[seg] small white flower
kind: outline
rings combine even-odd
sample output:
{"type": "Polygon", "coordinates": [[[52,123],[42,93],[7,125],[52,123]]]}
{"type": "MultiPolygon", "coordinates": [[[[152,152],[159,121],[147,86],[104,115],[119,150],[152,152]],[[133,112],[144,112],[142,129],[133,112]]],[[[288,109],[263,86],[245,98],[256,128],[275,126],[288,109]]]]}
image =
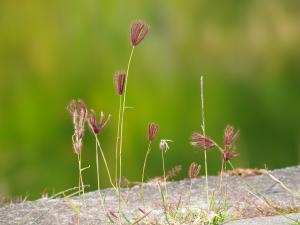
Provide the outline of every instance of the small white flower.
{"type": "Polygon", "coordinates": [[[170,148],[168,142],[174,142],[172,140],[162,139],[161,139],[159,144],[159,148],[163,151],[165,151],[165,152],[170,148]]]}

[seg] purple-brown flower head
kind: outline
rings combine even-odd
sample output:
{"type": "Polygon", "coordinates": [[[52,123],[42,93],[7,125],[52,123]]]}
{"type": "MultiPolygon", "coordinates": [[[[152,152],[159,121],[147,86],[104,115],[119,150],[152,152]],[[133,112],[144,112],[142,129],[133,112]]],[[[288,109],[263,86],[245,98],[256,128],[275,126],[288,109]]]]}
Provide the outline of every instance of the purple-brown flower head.
{"type": "Polygon", "coordinates": [[[130,29],[130,37],[132,46],[136,46],[144,39],[147,34],[149,30],[149,26],[142,21],[143,20],[140,20],[133,22],[130,29]]]}
{"type": "Polygon", "coordinates": [[[82,147],[82,141],[84,134],[84,129],[86,120],[88,115],[88,111],[83,101],[79,99],[80,100],[72,100],[69,104],[67,108],[70,113],[71,114],[73,119],[74,133],[72,137],[73,146],[75,154],[80,154],[82,147]]]}
{"type": "Polygon", "coordinates": [[[233,146],[235,142],[239,136],[239,131],[238,129],[235,133],[234,131],[234,127],[229,125],[227,125],[225,129],[224,136],[224,148],[225,152],[227,150],[232,150],[233,146]]]}
{"type": "Polygon", "coordinates": [[[158,125],[154,123],[149,123],[148,126],[148,139],[149,141],[153,141],[157,134],[159,130],[159,125],[158,125]]]}
{"type": "Polygon", "coordinates": [[[195,178],[197,177],[200,171],[201,167],[202,166],[198,164],[194,162],[192,163],[191,164],[189,168],[189,174],[188,174],[190,179],[195,178]]]}
{"type": "Polygon", "coordinates": [[[192,137],[191,145],[195,147],[199,148],[204,151],[206,151],[214,147],[215,146],[215,142],[209,138],[199,133],[196,133],[196,132],[192,134],[191,139],[192,137]]]}
{"type": "Polygon", "coordinates": [[[229,149],[227,150],[225,150],[222,154],[222,159],[226,162],[232,159],[233,158],[238,156],[239,154],[233,150],[229,149]]]}
{"type": "Polygon", "coordinates": [[[126,76],[127,76],[126,72],[122,71],[121,71],[114,73],[114,81],[116,88],[117,93],[121,96],[124,92],[125,90],[126,76]]]}
{"type": "Polygon", "coordinates": [[[109,121],[111,116],[110,113],[108,116],[106,120],[103,112],[100,113],[100,119],[98,123],[95,112],[92,110],[90,110],[89,115],[88,122],[89,126],[93,133],[97,135],[98,134],[100,133],[109,121]]]}

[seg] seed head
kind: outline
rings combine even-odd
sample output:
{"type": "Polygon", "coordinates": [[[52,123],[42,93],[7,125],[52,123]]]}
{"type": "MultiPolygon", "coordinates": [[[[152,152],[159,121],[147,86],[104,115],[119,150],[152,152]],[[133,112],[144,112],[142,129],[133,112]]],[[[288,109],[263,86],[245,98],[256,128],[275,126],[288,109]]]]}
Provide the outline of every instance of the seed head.
{"type": "Polygon", "coordinates": [[[121,96],[124,92],[125,90],[126,76],[127,76],[126,72],[122,71],[121,71],[114,73],[114,81],[116,88],[117,93],[121,96]]]}
{"type": "Polygon", "coordinates": [[[201,167],[201,165],[194,162],[192,163],[191,163],[189,168],[189,172],[188,174],[190,179],[195,178],[197,177],[200,171],[201,167]]]}
{"type": "Polygon", "coordinates": [[[176,166],[171,169],[172,170],[167,171],[166,179],[167,178],[169,180],[172,178],[176,177],[181,171],[182,170],[182,166],[180,165],[176,165],[176,166]]]}
{"type": "Polygon", "coordinates": [[[149,141],[153,141],[155,139],[157,132],[158,134],[159,129],[159,125],[158,125],[154,123],[149,123],[148,126],[148,139],[149,141]]]}
{"type": "Polygon", "coordinates": [[[168,142],[174,142],[171,140],[162,139],[161,141],[160,139],[159,147],[161,150],[166,152],[169,148],[169,146],[168,142]]]}
{"type": "Polygon", "coordinates": [[[232,150],[234,144],[237,139],[238,139],[239,135],[239,131],[238,129],[235,133],[234,131],[234,127],[229,125],[227,125],[225,129],[224,136],[224,148],[225,152],[227,150],[232,150]]]}
{"type": "Polygon", "coordinates": [[[192,134],[191,139],[192,137],[191,145],[200,149],[204,151],[206,151],[214,147],[215,146],[215,142],[209,138],[199,133],[196,133],[196,132],[192,134]]]}
{"type": "Polygon", "coordinates": [[[88,118],[88,123],[91,130],[96,135],[100,133],[109,121],[111,117],[111,115],[109,114],[106,120],[103,112],[100,113],[100,118],[99,122],[97,121],[95,112],[92,110],[90,110],[88,118]]]}
{"type": "Polygon", "coordinates": [[[130,29],[130,37],[132,46],[136,46],[144,39],[147,34],[149,30],[149,26],[142,21],[143,20],[140,20],[133,22],[130,29]]]}
{"type": "Polygon", "coordinates": [[[72,100],[69,104],[67,108],[71,115],[73,119],[74,133],[72,136],[72,141],[75,154],[80,154],[82,147],[82,141],[84,134],[85,123],[87,119],[88,111],[83,100],[77,99],[79,100],[72,100]]]}
{"type": "Polygon", "coordinates": [[[227,149],[229,150],[225,150],[222,154],[222,158],[224,161],[225,162],[229,161],[230,160],[233,158],[238,156],[239,154],[233,150],[231,149],[227,149]]]}

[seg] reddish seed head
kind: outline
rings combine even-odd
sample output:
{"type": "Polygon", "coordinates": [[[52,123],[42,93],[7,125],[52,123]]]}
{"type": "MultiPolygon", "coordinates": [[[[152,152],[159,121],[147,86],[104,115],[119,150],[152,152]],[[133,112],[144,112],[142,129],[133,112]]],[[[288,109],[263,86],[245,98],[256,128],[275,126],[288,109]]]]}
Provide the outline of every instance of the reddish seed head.
{"type": "Polygon", "coordinates": [[[231,160],[233,158],[238,156],[239,154],[237,153],[233,150],[225,150],[222,154],[222,158],[225,162],[231,160]]]}
{"type": "Polygon", "coordinates": [[[149,141],[153,141],[156,136],[157,132],[158,134],[159,129],[159,125],[158,125],[154,123],[149,123],[148,126],[148,139],[149,141]]]}
{"type": "Polygon", "coordinates": [[[235,142],[239,136],[239,131],[238,129],[235,133],[234,131],[234,127],[229,125],[227,125],[225,129],[224,136],[224,147],[225,151],[227,150],[231,150],[235,142]]]}
{"type": "Polygon", "coordinates": [[[147,34],[149,30],[149,26],[146,24],[141,20],[140,20],[132,23],[130,30],[130,37],[132,46],[136,46],[144,39],[147,34]]]}
{"type": "Polygon", "coordinates": [[[201,168],[201,165],[198,164],[194,162],[192,163],[191,164],[189,168],[189,177],[190,179],[195,178],[198,176],[201,168]]]}
{"type": "Polygon", "coordinates": [[[71,114],[73,119],[74,133],[72,137],[73,146],[75,154],[80,154],[82,147],[82,141],[84,134],[84,130],[86,119],[87,119],[88,111],[85,105],[84,101],[80,100],[72,100],[69,104],[67,108],[70,113],[71,114]]]}
{"type": "Polygon", "coordinates": [[[125,91],[126,75],[127,77],[126,72],[121,71],[121,72],[119,71],[114,74],[114,81],[116,88],[117,93],[121,96],[124,92],[125,91]]]}
{"type": "Polygon", "coordinates": [[[209,138],[204,136],[201,134],[194,132],[196,133],[193,133],[191,137],[192,139],[191,145],[195,147],[199,148],[204,151],[206,151],[210,149],[215,146],[215,142],[209,138]]]}
{"type": "Polygon", "coordinates": [[[109,121],[111,116],[110,113],[108,116],[106,120],[103,112],[100,113],[100,118],[99,122],[97,121],[95,112],[92,110],[90,110],[88,119],[88,123],[90,128],[94,134],[99,134],[103,129],[109,121]]]}

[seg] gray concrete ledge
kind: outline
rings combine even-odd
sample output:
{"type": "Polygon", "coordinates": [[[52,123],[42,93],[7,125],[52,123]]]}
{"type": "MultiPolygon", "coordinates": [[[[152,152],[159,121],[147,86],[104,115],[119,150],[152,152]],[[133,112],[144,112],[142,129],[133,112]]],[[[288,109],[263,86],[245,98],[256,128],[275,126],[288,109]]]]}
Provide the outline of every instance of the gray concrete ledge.
{"type": "MultiPolygon", "coordinates": [[[[227,192],[227,201],[228,211],[234,218],[249,217],[256,217],[254,218],[233,221],[225,223],[229,225],[248,224],[292,224],[292,221],[283,216],[261,217],[272,214],[273,207],[282,208],[294,208],[300,206],[300,199],[287,192],[282,186],[270,178],[266,173],[262,175],[247,177],[238,177],[236,176],[223,178],[223,186],[219,190],[219,177],[209,177],[209,190],[214,192],[216,206],[222,206],[227,192]],[[264,202],[263,198],[267,199],[271,207],[264,202]]],[[[80,197],[49,199],[41,199],[17,204],[13,204],[0,208],[0,224],[10,225],[21,224],[41,224],[45,225],[60,224],[64,225],[76,224],[77,219],[77,215],[74,208],[80,208],[80,224],[109,224],[108,220],[105,214],[107,211],[118,212],[118,198],[114,189],[105,189],[101,191],[103,196],[105,196],[105,204],[106,212],[103,212],[98,192],[91,192],[80,197]]],[[[148,224],[152,223],[166,224],[162,200],[157,183],[153,182],[144,185],[145,207],[142,204],[139,185],[133,187],[128,189],[122,189],[122,195],[124,200],[121,205],[122,211],[125,217],[132,221],[142,216],[139,208],[143,208],[146,212],[151,211],[146,220],[142,220],[139,224],[148,224]]],[[[197,211],[207,208],[205,189],[205,178],[167,183],[168,197],[168,202],[174,207],[180,202],[179,210],[182,212],[188,208],[197,211]],[[189,194],[190,186],[192,181],[191,195],[189,194]]],[[[300,185],[300,166],[271,171],[270,173],[283,182],[289,188],[298,192],[300,185]]],[[[290,214],[291,218],[295,219],[299,219],[299,214],[290,214]]],[[[124,219],[123,224],[128,224],[124,219]]],[[[163,189],[165,184],[161,184],[163,189]]]]}

